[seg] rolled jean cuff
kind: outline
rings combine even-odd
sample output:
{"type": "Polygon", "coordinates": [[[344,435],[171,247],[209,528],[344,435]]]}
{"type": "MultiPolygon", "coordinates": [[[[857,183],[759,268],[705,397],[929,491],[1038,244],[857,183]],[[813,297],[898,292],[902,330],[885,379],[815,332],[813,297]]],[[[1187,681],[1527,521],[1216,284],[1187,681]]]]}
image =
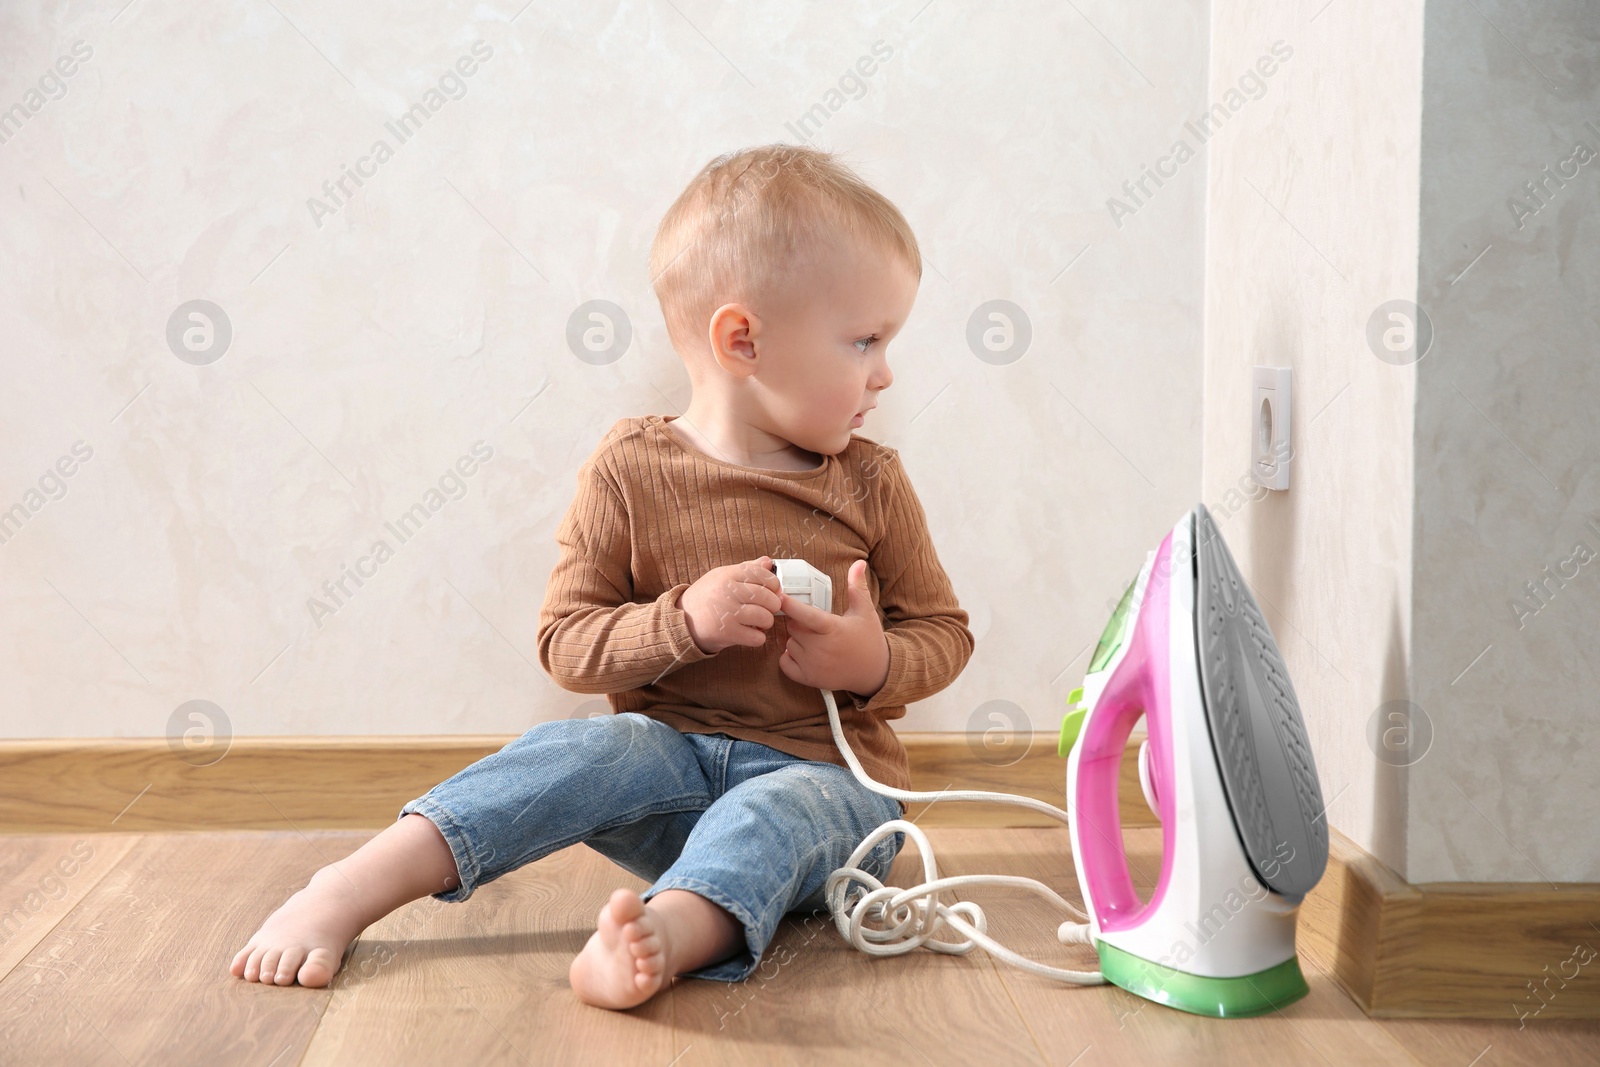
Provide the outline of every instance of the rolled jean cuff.
{"type": "Polygon", "coordinates": [[[754,972],[776,929],[775,922],[769,930],[740,902],[712,885],[696,879],[680,876],[660,880],[640,896],[647,901],[667,889],[678,889],[692,892],[724,908],[740,923],[744,930],[746,946],[744,951],[694,971],[684,973],[683,977],[697,978],[728,982],[742,981],[754,972]]]}
{"type": "Polygon", "coordinates": [[[430,894],[436,899],[446,902],[460,902],[469,898],[477,885],[481,870],[473,844],[454,814],[428,794],[406,803],[400,811],[397,821],[408,814],[417,813],[429,819],[438,830],[450,849],[456,866],[459,883],[456,888],[447,892],[430,894]]]}

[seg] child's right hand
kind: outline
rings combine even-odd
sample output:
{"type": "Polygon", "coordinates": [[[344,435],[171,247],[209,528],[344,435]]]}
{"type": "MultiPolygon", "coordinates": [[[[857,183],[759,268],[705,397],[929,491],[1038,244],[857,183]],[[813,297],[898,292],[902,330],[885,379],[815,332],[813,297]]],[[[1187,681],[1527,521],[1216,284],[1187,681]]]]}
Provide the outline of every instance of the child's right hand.
{"type": "Polygon", "coordinates": [[[710,570],[683,592],[680,601],[692,639],[702,651],[713,654],[731,646],[759,647],[764,643],[780,606],[781,584],[773,570],[771,556],[762,556],[757,559],[710,570]]]}

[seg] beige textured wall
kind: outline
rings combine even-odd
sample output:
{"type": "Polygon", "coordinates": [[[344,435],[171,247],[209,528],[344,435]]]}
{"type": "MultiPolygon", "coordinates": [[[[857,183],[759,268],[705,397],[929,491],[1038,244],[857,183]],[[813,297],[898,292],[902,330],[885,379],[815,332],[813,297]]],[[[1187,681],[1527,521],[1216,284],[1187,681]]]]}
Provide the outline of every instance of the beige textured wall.
{"type": "Polygon", "coordinates": [[[1433,350],[1417,364],[1414,702],[1432,725],[1433,748],[1411,768],[1407,872],[1413,880],[1496,880],[1538,883],[1600,880],[1600,790],[1591,756],[1600,745],[1600,670],[1595,659],[1600,623],[1600,366],[1595,359],[1600,300],[1600,22],[1592,3],[1565,0],[1528,9],[1508,3],[1427,6],[1422,124],[1420,297],[1437,333],[1433,350]]]}
{"type": "Polygon", "coordinates": [[[1600,167],[1600,33],[1586,4],[1553,5],[1535,17],[1509,4],[1427,4],[1397,6],[1349,2],[1298,11],[1218,0],[1213,6],[1211,92],[1218,97],[1273,39],[1295,49],[1265,98],[1239,110],[1209,144],[1204,495],[1225,518],[1223,529],[1275,628],[1303,703],[1332,823],[1413,881],[1591,882],[1600,876],[1600,836],[1593,818],[1600,790],[1582,757],[1600,740],[1594,648],[1600,593],[1589,588],[1600,554],[1600,430],[1596,430],[1596,167],[1600,167]],[[1248,467],[1249,367],[1257,363],[1295,368],[1294,474],[1290,492],[1251,499],[1228,492],[1248,467]],[[1431,344],[1383,344],[1384,329],[1431,323],[1431,344]]]}
{"type": "Polygon", "coordinates": [[[577,466],[619,416],[682,410],[689,388],[649,292],[645,258],[656,220],[690,175],[716,152],[787,139],[809,111],[816,143],[843,151],[909,215],[929,259],[915,315],[892,354],[898,379],[863,432],[902,450],[980,644],[960,682],[904,719],[906,729],[1055,728],[1114,596],[1198,489],[1203,154],[1182,164],[1129,215],[1115,219],[1106,202],[1164,151],[1205,100],[1206,4],[1018,4],[991,11],[944,4],[636,4],[331,6],[284,0],[194,7],[145,3],[0,14],[0,108],[22,107],[0,144],[0,507],[27,511],[0,546],[0,736],[156,736],[193,727],[187,701],[212,701],[216,728],[242,734],[506,733],[586,708],[535,667],[537,616],[577,466]],[[982,361],[968,345],[969,320],[991,299],[1020,305],[1032,327],[1029,348],[1009,364],[982,361]],[[578,359],[566,341],[573,314],[592,299],[621,306],[631,342],[614,362],[578,359]],[[191,300],[213,301],[232,326],[221,358],[180,360],[168,340],[169,320],[191,300]],[[394,550],[342,604],[323,593],[382,538],[394,550]],[[421,502],[427,521],[403,544],[386,526],[421,502]],[[419,102],[427,119],[403,141],[386,127],[419,102]],[[312,619],[311,597],[338,609],[312,619]]]}
{"type": "Polygon", "coordinates": [[[1268,79],[1266,93],[1236,109],[1210,141],[1206,268],[1203,494],[1278,638],[1303,708],[1331,824],[1398,869],[1406,869],[1406,773],[1378,759],[1367,729],[1380,704],[1409,696],[1414,366],[1382,361],[1366,346],[1365,328],[1374,309],[1393,298],[1416,299],[1418,166],[1422,5],[1360,0],[1316,6],[1213,0],[1210,95],[1218,101],[1280,41],[1293,53],[1268,79]],[[1293,367],[1292,482],[1289,492],[1240,494],[1249,483],[1250,366],[1293,367]]]}

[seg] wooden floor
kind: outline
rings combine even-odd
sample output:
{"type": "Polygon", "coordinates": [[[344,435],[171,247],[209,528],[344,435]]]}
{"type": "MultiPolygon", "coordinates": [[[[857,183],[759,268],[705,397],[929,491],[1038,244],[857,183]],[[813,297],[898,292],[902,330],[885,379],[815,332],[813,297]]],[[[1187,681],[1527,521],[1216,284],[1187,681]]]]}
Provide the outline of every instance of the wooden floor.
{"type": "MultiPolygon", "coordinates": [[[[1195,1017],[1141,1000],[1114,987],[1061,985],[1004,967],[981,953],[871,960],[846,947],[826,917],[787,920],[757,976],[740,985],[684,979],[632,1013],[611,1013],[580,1004],[565,976],[610,889],[643,884],[580,844],[483,887],[465,904],[417,901],[368,929],[329,990],[264,987],[228,975],[229,960],[265,916],[317,868],[357,848],[369,832],[0,836],[0,1063],[338,1065],[553,1063],[679,1065],[751,1063],[1060,1064],[1166,1063],[1277,1067],[1289,1064],[1553,1065],[1600,1062],[1600,1023],[1558,1022],[1473,1022],[1369,1019],[1302,950],[1311,995],[1268,1017],[1226,1021],[1195,1017]]],[[[929,828],[944,874],[999,872],[1032,875],[1078,898],[1066,829],[972,829],[929,828]]],[[[1010,890],[979,892],[993,934],[1027,954],[1079,969],[1095,966],[1090,950],[1054,943],[1055,916],[1040,899],[1010,890]]],[[[1159,830],[1128,830],[1133,867],[1151,870],[1159,854],[1159,830]]],[[[921,868],[910,845],[896,865],[894,885],[911,885],[921,868]]]]}

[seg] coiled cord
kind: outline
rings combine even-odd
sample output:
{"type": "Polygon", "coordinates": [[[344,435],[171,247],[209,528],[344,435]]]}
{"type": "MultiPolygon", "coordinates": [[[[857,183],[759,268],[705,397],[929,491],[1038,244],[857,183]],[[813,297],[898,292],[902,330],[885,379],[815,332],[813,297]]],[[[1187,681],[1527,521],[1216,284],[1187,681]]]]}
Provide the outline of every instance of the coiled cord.
{"type": "MultiPolygon", "coordinates": [[[[987,936],[987,920],[980,906],[969,900],[947,905],[938,899],[943,891],[971,885],[1007,885],[1030,890],[1087,921],[1087,914],[1038,880],[1021,876],[973,875],[940,878],[931,844],[921,829],[905,819],[886,821],[858,845],[845,865],[831,873],[825,887],[827,902],[841,935],[856,948],[872,956],[901,955],[921,946],[946,954],[962,955],[977,945],[1006,962],[1035,974],[1085,986],[1106,982],[1100,971],[1081,971],[1052,967],[1024,957],[987,936]],[[901,831],[916,842],[923,863],[925,882],[907,889],[886,886],[859,866],[878,841],[901,831]],[[948,941],[935,936],[943,926],[949,926],[960,938],[948,941]],[[851,884],[859,882],[868,889],[851,892],[851,884]]],[[[845,738],[837,705],[830,690],[823,690],[835,743],[858,782],[875,792],[900,801],[987,801],[1033,809],[1071,826],[1068,812],[1031,797],[979,790],[947,790],[934,793],[900,790],[872,780],[867,774],[845,738]]],[[[1056,932],[1061,943],[1093,944],[1088,922],[1062,921],[1056,932]]]]}

